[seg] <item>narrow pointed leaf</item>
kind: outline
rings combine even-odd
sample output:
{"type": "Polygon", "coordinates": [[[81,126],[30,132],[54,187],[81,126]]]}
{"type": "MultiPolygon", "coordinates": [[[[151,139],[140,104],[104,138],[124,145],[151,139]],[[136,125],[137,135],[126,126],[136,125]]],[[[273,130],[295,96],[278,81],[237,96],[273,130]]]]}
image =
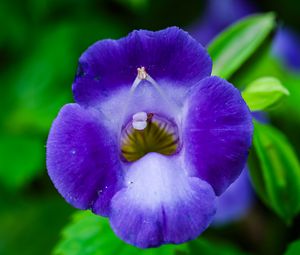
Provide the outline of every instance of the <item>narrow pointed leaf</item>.
{"type": "Polygon", "coordinates": [[[254,186],[258,194],[267,205],[289,224],[293,218],[300,210],[300,167],[299,162],[293,149],[284,135],[273,127],[266,125],[255,123],[254,141],[254,152],[251,152],[250,167],[250,171],[254,186]],[[257,159],[260,164],[252,164],[257,159]]]}
{"type": "Polygon", "coordinates": [[[300,240],[296,240],[298,241],[295,241],[290,244],[289,245],[286,252],[285,251],[284,255],[299,255],[300,253],[300,240]]]}
{"type": "Polygon", "coordinates": [[[217,37],[208,47],[209,53],[213,60],[213,74],[221,77],[227,79],[246,61],[265,40],[275,26],[275,18],[273,13],[268,13],[264,14],[257,14],[246,18],[232,25],[217,37]]]}

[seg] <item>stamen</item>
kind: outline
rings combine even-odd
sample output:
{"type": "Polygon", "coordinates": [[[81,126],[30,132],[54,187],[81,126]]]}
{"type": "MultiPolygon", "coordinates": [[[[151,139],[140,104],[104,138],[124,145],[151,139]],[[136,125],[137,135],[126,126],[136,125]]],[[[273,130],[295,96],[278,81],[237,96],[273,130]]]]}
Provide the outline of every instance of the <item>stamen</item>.
{"type": "MultiPolygon", "coordinates": [[[[159,85],[146,71],[145,67],[141,67],[137,68],[137,75],[130,89],[130,93],[124,106],[123,110],[122,119],[119,123],[119,129],[121,130],[122,126],[124,122],[126,113],[128,109],[131,99],[136,89],[143,80],[147,80],[156,90],[160,95],[162,99],[162,100],[166,101],[169,106],[170,110],[174,112],[175,113],[171,116],[176,119],[177,115],[177,114],[180,110],[180,106],[161,89],[159,85]]],[[[135,129],[140,130],[144,130],[147,126],[147,121],[137,121],[133,120],[132,125],[135,129]]]]}
{"type": "Polygon", "coordinates": [[[170,108],[171,109],[172,109],[176,112],[178,112],[180,107],[176,104],[176,102],[171,99],[161,88],[157,82],[147,73],[145,67],[141,66],[143,67],[137,68],[138,73],[136,78],[133,83],[131,89],[131,93],[133,93],[138,86],[142,80],[147,80],[157,91],[165,101],[169,104],[170,108]]]}
{"type": "Polygon", "coordinates": [[[152,84],[152,85],[158,92],[164,100],[168,103],[171,108],[169,109],[173,109],[176,112],[180,111],[179,107],[174,100],[173,100],[164,92],[156,81],[149,75],[147,75],[146,80],[152,84]]]}
{"type": "Polygon", "coordinates": [[[132,94],[140,83],[141,81],[146,79],[148,75],[145,69],[145,67],[139,67],[141,68],[137,68],[137,75],[132,85],[130,90],[131,94],[132,94]]]}
{"type": "Polygon", "coordinates": [[[139,75],[137,75],[140,80],[142,80],[146,79],[148,75],[145,69],[145,67],[139,67],[141,68],[137,68],[138,74],[139,75]]]}

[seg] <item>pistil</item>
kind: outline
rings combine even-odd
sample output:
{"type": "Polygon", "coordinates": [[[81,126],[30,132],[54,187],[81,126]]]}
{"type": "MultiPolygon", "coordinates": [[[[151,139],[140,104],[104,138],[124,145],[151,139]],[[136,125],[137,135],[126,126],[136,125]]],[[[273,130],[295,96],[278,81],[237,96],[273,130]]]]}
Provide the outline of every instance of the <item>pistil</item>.
{"type": "Polygon", "coordinates": [[[147,126],[147,113],[143,112],[139,112],[135,114],[134,114],[132,118],[132,125],[134,129],[139,130],[144,130],[147,126]]]}

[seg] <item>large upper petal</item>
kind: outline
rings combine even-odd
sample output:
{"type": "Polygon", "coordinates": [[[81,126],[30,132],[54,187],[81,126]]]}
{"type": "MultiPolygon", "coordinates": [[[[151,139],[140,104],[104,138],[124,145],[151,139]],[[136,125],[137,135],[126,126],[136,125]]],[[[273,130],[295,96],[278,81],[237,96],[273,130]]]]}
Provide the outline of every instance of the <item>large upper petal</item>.
{"type": "Polygon", "coordinates": [[[189,170],[191,175],[197,176],[211,184],[218,195],[220,194],[238,177],[245,165],[252,140],[253,127],[251,114],[239,91],[233,85],[222,79],[217,77],[210,77],[201,81],[193,90],[186,102],[183,124],[183,144],[185,155],[185,160],[189,170]]]}
{"type": "Polygon", "coordinates": [[[100,113],[93,109],[85,109],[76,104],[68,104],[63,107],[54,122],[50,131],[47,143],[47,163],[48,173],[55,186],[62,196],[72,205],[80,209],[93,209],[96,213],[107,216],[111,198],[114,195],[118,188],[119,163],[116,142],[113,135],[105,128],[103,119],[100,113]]]}
{"type": "Polygon", "coordinates": [[[156,32],[141,30],[134,31],[124,38],[117,40],[102,40],[97,42],[88,48],[80,57],[78,71],[76,78],[73,84],[73,91],[75,99],[78,103],[85,105],[94,105],[99,103],[103,99],[110,96],[116,89],[125,88],[129,89],[137,74],[137,67],[145,67],[146,71],[157,81],[161,84],[172,84],[176,86],[191,86],[201,79],[211,74],[212,64],[211,60],[205,49],[194,39],[186,32],[176,27],[172,27],[156,32]]]}
{"type": "Polygon", "coordinates": [[[155,153],[149,153],[139,160],[133,163],[127,171],[126,179],[126,187],[119,191],[112,199],[112,206],[110,218],[111,225],[115,232],[120,238],[129,243],[142,248],[158,246],[165,243],[181,243],[197,237],[201,232],[205,230],[212,220],[215,210],[215,195],[210,185],[198,178],[192,177],[188,177],[180,165],[180,160],[176,157],[170,157],[155,153]]]}

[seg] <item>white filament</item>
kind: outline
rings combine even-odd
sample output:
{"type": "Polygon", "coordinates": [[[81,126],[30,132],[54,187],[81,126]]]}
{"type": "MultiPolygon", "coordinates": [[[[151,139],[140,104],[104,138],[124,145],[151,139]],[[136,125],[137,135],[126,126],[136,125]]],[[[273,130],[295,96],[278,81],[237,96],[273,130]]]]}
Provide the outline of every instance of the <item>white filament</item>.
{"type": "Polygon", "coordinates": [[[138,86],[142,80],[146,80],[153,86],[166,102],[170,105],[171,109],[172,109],[177,112],[179,111],[179,107],[174,101],[170,99],[160,87],[158,83],[147,73],[144,67],[139,67],[141,68],[137,68],[138,73],[132,85],[130,90],[131,94],[134,93],[135,90],[138,86]]]}
{"type": "MultiPolygon", "coordinates": [[[[146,80],[155,88],[165,101],[169,104],[170,108],[170,109],[174,111],[174,116],[176,116],[179,111],[178,107],[179,108],[180,108],[172,99],[168,97],[165,93],[160,87],[158,83],[147,73],[144,67],[141,67],[137,69],[137,75],[132,85],[130,90],[130,94],[124,108],[123,113],[123,119],[120,123],[120,128],[119,126],[120,130],[122,126],[122,123],[124,123],[125,115],[128,109],[128,106],[132,96],[137,88],[141,82],[141,81],[146,80]]],[[[146,128],[147,124],[147,120],[134,120],[132,121],[132,125],[135,129],[139,130],[142,130],[146,128]]],[[[145,114],[147,113],[142,113],[145,114]]]]}

